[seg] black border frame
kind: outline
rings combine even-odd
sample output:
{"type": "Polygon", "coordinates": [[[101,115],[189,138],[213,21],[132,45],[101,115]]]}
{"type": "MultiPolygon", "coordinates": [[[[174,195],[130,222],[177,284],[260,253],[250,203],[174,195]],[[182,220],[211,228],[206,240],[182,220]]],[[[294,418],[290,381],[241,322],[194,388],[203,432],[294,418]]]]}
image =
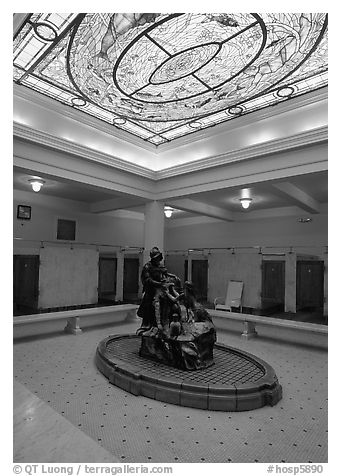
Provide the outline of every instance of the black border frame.
{"type": "Polygon", "coordinates": [[[31,206],[25,205],[21,205],[20,203],[17,207],[17,219],[24,220],[31,220],[31,206]],[[29,216],[23,216],[20,212],[20,207],[26,210],[21,211],[23,212],[21,213],[29,212],[29,216]]]}

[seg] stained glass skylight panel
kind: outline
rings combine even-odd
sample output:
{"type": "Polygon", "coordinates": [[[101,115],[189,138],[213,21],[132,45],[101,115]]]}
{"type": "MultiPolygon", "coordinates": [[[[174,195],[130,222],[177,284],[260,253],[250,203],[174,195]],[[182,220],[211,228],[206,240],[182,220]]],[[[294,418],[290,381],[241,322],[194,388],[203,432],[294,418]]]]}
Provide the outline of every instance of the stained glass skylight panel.
{"type": "Polygon", "coordinates": [[[155,145],[192,133],[321,88],[327,85],[327,15],[323,13],[243,13],[179,13],[175,14],[155,13],[118,13],[58,14],[38,13],[29,15],[14,39],[13,77],[14,81],[101,120],[155,145]]]}

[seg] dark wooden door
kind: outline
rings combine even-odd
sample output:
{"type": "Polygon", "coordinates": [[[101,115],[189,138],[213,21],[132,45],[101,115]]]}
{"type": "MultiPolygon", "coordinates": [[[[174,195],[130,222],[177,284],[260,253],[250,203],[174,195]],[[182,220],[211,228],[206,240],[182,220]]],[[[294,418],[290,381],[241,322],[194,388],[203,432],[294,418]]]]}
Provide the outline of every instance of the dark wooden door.
{"type": "Polygon", "coordinates": [[[39,282],[39,255],[14,255],[13,272],[13,286],[14,312],[33,312],[37,311],[38,304],[39,282]]]}
{"type": "Polygon", "coordinates": [[[105,257],[99,257],[99,264],[98,287],[98,301],[114,301],[116,292],[116,282],[117,262],[117,258],[105,257]]]}
{"type": "Polygon", "coordinates": [[[124,269],[123,292],[123,297],[124,301],[130,301],[138,299],[139,270],[139,258],[124,258],[124,269]]]}
{"type": "Polygon", "coordinates": [[[297,262],[296,296],[297,303],[296,307],[298,311],[303,309],[310,310],[320,310],[323,308],[324,292],[324,265],[323,261],[306,261],[302,260],[297,262]]]}
{"type": "MultiPolygon", "coordinates": [[[[192,281],[198,301],[207,301],[208,287],[208,260],[192,260],[192,281]]],[[[188,260],[185,260],[185,280],[189,279],[188,278],[188,260]]]]}
{"type": "Polygon", "coordinates": [[[262,264],[262,303],[262,310],[272,309],[278,311],[284,311],[285,293],[285,261],[275,261],[263,261],[262,264]]]}

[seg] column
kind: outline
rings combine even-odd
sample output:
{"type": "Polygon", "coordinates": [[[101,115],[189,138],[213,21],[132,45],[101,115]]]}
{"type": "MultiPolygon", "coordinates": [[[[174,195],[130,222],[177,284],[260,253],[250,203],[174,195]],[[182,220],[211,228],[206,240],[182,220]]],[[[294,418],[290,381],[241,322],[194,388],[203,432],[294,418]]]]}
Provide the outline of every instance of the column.
{"type": "Polygon", "coordinates": [[[139,254],[139,273],[138,290],[138,298],[141,299],[143,294],[143,287],[141,279],[141,274],[143,266],[143,259],[144,255],[141,251],[139,254]]]}
{"type": "Polygon", "coordinates": [[[144,247],[143,262],[146,263],[150,259],[149,254],[152,247],[157,246],[160,250],[160,251],[164,252],[164,224],[165,220],[164,209],[164,202],[153,201],[149,202],[145,205],[145,213],[144,236],[144,247]]]}
{"type": "Polygon", "coordinates": [[[285,266],[285,312],[296,312],[296,264],[297,258],[296,253],[286,253],[285,266]]]}
{"type": "Polygon", "coordinates": [[[191,282],[192,282],[192,256],[189,252],[188,254],[188,259],[187,276],[187,280],[191,282]]]}
{"type": "Polygon", "coordinates": [[[115,301],[123,301],[123,290],[124,268],[124,251],[118,251],[116,257],[117,255],[116,286],[116,290],[115,301]]]}
{"type": "Polygon", "coordinates": [[[323,257],[324,265],[324,292],[323,311],[323,316],[326,317],[328,316],[328,253],[326,252],[323,257]]]}

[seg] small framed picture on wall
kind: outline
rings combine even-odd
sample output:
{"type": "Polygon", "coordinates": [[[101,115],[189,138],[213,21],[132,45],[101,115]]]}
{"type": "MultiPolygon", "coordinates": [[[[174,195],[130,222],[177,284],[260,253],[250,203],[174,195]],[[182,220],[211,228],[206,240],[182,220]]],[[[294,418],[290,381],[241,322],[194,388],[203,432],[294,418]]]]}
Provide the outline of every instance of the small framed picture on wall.
{"type": "Polygon", "coordinates": [[[30,220],[31,218],[31,206],[22,205],[18,205],[17,208],[17,218],[19,219],[26,220],[30,220]]]}

